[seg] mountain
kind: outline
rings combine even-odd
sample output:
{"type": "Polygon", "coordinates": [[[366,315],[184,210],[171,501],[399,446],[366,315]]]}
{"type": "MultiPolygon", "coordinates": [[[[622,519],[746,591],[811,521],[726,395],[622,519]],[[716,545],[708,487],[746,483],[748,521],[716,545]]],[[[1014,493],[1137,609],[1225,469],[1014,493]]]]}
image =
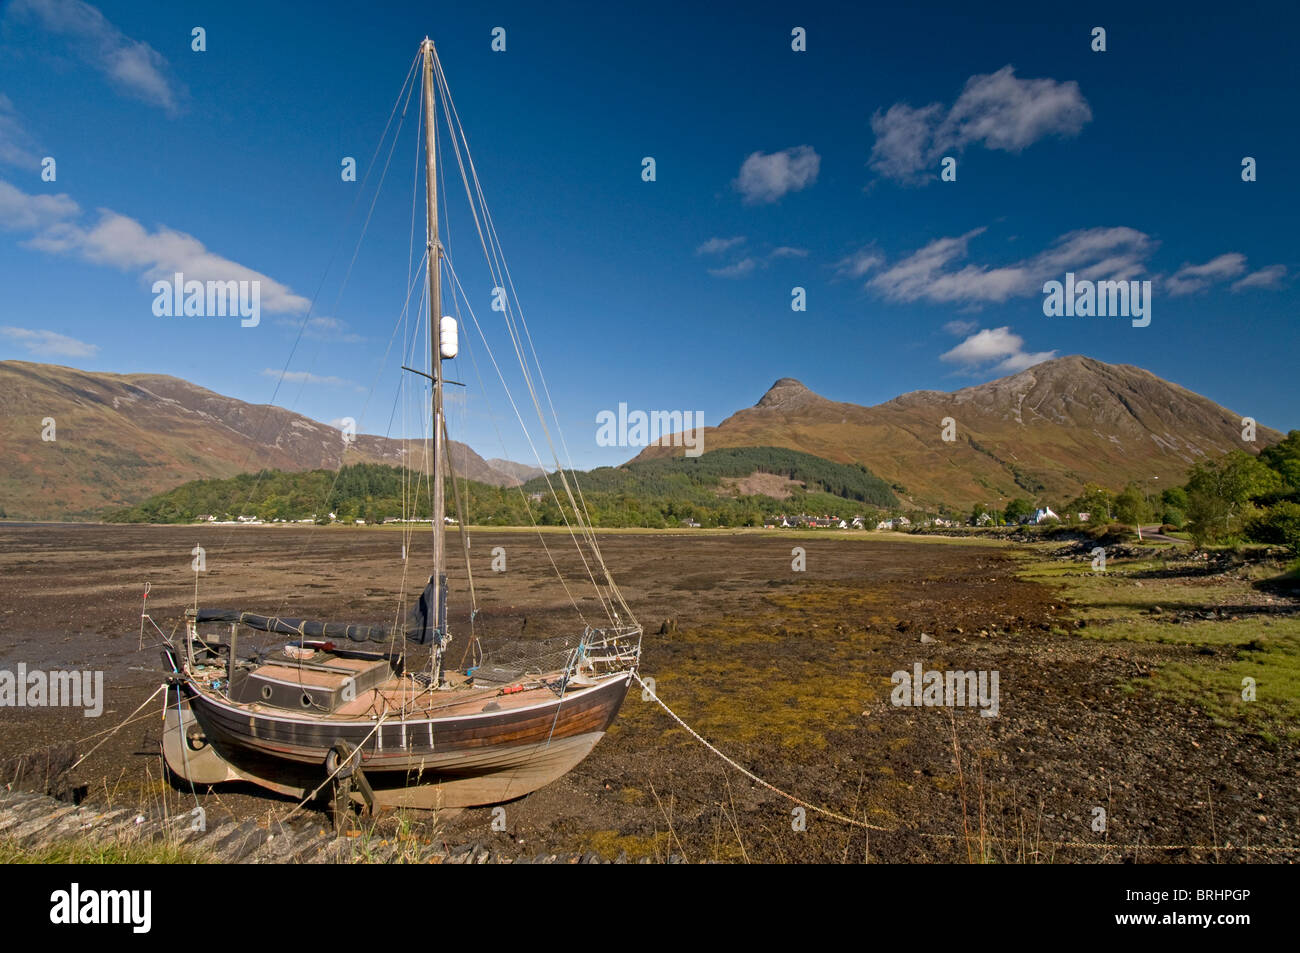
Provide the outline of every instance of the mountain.
{"type": "Polygon", "coordinates": [[[522,483],[544,475],[547,471],[540,467],[498,458],[492,458],[487,461],[488,465],[500,473],[510,476],[522,483]]]}
{"type": "MultiPolygon", "coordinates": [[[[704,432],[704,448],[781,446],[844,463],[859,463],[892,484],[911,503],[962,506],[1021,497],[1061,502],[1076,495],[1088,481],[1119,489],[1131,480],[1156,489],[1183,483],[1188,467],[1197,460],[1235,448],[1257,449],[1282,439],[1280,432],[1259,426],[1254,447],[1241,441],[1242,416],[1134,365],[1112,365],[1077,355],[1048,361],[1007,377],[952,392],[916,391],[872,407],[827,400],[792,378],[780,378],[753,407],[744,409],[704,432]],[[943,419],[955,422],[955,440],[942,440],[943,419]]],[[[638,454],[637,461],[683,454],[666,439],[638,454]]]]}
{"type": "MultiPolygon", "coordinates": [[[[916,391],[872,407],[826,400],[792,378],[779,379],[757,403],[705,431],[704,448],[786,448],[838,463],[859,464],[894,488],[905,505],[994,503],[1020,496],[1060,503],[1077,494],[1086,481],[1117,489],[1132,480],[1156,488],[1183,483],[1187,468],[1198,459],[1241,446],[1241,416],[1140,368],[1072,356],[1042,363],[1012,376],[952,392],[916,391]],[[955,441],[942,440],[942,420],[954,419],[955,441]]],[[[275,406],[247,404],[166,375],[93,373],[55,365],[0,360],[0,511],[12,518],[57,519],[95,516],[111,508],[130,505],[191,480],[227,477],[262,468],[296,471],[339,467],[344,447],[339,430],[275,406]],[[42,440],[45,418],[55,419],[55,441],[42,440]]],[[[459,475],[490,485],[512,487],[539,476],[539,469],[507,461],[485,460],[464,444],[452,442],[452,464],[459,475]]],[[[406,444],[388,438],[358,434],[345,462],[400,464],[406,444]]],[[[636,460],[681,456],[683,448],[663,445],[647,447],[636,460]]],[[[1255,449],[1282,439],[1279,432],[1259,426],[1255,449]]]]}
{"type": "MultiPolygon", "coordinates": [[[[339,467],[345,445],[340,430],[275,406],[249,404],[205,389],[178,378],[161,375],[94,373],[61,366],[0,360],[0,509],[11,518],[54,519],[93,516],[110,507],[129,505],[190,480],[228,476],[265,467],[289,471],[339,467]],[[45,418],[54,418],[54,441],[42,440],[45,418]]],[[[450,458],[457,474],[498,486],[516,486],[523,480],[496,469],[466,445],[452,441],[450,458]]],[[[347,462],[401,463],[407,443],[392,438],[358,434],[347,454],[347,462]]],[[[421,452],[419,441],[411,442],[412,452],[421,452]]]]}

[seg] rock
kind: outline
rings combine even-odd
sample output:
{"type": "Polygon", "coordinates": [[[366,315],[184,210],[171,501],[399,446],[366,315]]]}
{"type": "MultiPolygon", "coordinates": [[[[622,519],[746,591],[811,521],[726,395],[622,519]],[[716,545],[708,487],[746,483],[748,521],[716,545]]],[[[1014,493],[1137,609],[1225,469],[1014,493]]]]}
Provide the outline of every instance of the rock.
{"type": "Polygon", "coordinates": [[[920,643],[933,643],[937,641],[933,637],[926,633],[922,633],[920,637],[920,643]]]}

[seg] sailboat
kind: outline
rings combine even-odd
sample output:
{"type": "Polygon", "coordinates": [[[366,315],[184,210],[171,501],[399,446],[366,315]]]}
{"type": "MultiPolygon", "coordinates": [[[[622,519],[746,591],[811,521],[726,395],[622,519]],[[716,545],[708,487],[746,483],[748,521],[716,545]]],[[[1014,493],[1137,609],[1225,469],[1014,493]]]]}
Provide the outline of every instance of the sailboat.
{"type": "MultiPolygon", "coordinates": [[[[519,798],[561,777],[586,757],[611,725],[636,674],[643,633],[604,565],[579,487],[559,464],[548,478],[558,504],[563,490],[570,533],[582,552],[605,616],[595,624],[584,620],[564,646],[541,645],[533,658],[494,664],[476,644],[472,664],[462,670],[450,665],[445,494],[450,469],[444,395],[443,361],[457,356],[458,321],[442,313],[444,250],[439,234],[439,154],[435,120],[435,80],[469,202],[483,196],[433,43],[426,37],[407,76],[412,84],[418,68],[422,86],[429,371],[402,368],[428,381],[430,437],[427,447],[432,523],[432,573],[408,612],[399,605],[396,623],[372,624],[309,620],[195,605],[185,611],[184,638],[170,641],[163,652],[169,689],[162,747],[167,766],[185,784],[210,785],[243,780],[300,800],[327,789],[338,811],[353,807],[439,809],[493,804],[519,798]],[[407,668],[406,642],[430,647],[427,667],[407,668]],[[249,650],[268,635],[290,637],[284,642],[249,650]]],[[[475,223],[493,246],[490,215],[475,206],[475,223]]],[[[539,416],[543,410],[529,382],[539,416]]]]}

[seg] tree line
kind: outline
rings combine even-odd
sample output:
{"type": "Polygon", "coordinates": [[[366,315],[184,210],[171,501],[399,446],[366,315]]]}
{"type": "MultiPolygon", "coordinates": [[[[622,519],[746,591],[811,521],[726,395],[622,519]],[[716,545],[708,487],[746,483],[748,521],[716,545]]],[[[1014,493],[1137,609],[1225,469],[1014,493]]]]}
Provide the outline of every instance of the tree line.
{"type": "MultiPolygon", "coordinates": [[[[1300,553],[1300,430],[1291,430],[1284,439],[1254,454],[1238,449],[1197,462],[1189,469],[1185,483],[1162,488],[1131,482],[1117,492],[1092,483],[1062,507],[1060,515],[1065,522],[1081,522],[1078,514],[1088,514],[1088,524],[1113,522],[1133,526],[1156,523],[1176,531],[1186,531],[1198,545],[1258,542],[1284,546],[1294,553],[1300,553]]],[[[1015,523],[1037,510],[1034,502],[1021,498],[1011,500],[1000,514],[977,504],[971,515],[972,524],[986,512],[996,523],[1015,523]]]]}
{"type": "MultiPolygon", "coordinates": [[[[777,509],[849,517],[898,504],[889,486],[858,464],[838,464],[808,454],[777,448],[738,448],[710,452],[697,458],[678,457],[584,471],[564,471],[570,488],[567,492],[559,472],[536,478],[519,487],[499,487],[468,480],[447,481],[446,513],[455,515],[457,488],[469,522],[486,525],[559,525],[576,520],[568,494],[580,495],[595,526],[666,528],[694,522],[707,527],[761,526],[777,509]],[[724,480],[756,472],[774,473],[796,481],[787,499],[729,492],[724,480]]],[[[189,522],[210,516],[220,519],[305,520],[373,523],[396,518],[429,519],[432,511],[429,477],[384,464],[361,463],[330,470],[295,472],[268,470],[228,478],[192,481],[136,505],[111,512],[104,518],[116,522],[189,522]]]]}

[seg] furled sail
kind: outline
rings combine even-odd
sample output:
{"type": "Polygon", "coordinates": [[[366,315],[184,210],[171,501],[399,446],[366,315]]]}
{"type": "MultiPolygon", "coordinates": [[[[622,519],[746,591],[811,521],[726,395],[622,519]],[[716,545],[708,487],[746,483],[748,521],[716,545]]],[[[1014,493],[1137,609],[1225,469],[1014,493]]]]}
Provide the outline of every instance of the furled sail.
{"type": "Polygon", "coordinates": [[[405,632],[407,638],[419,644],[428,644],[436,641],[440,646],[443,642],[439,637],[441,629],[440,621],[446,618],[446,577],[444,573],[441,588],[435,587],[435,577],[431,575],[425,588],[408,614],[405,632]],[[435,612],[434,605],[437,598],[441,599],[440,611],[435,612]]]}
{"type": "Polygon", "coordinates": [[[362,624],[260,615],[235,609],[198,609],[194,619],[198,623],[238,623],[260,631],[318,639],[346,639],[353,642],[389,642],[396,638],[403,638],[419,644],[427,644],[434,639],[437,633],[435,618],[429,608],[433,598],[432,579],[403,625],[379,624],[362,624]]]}

